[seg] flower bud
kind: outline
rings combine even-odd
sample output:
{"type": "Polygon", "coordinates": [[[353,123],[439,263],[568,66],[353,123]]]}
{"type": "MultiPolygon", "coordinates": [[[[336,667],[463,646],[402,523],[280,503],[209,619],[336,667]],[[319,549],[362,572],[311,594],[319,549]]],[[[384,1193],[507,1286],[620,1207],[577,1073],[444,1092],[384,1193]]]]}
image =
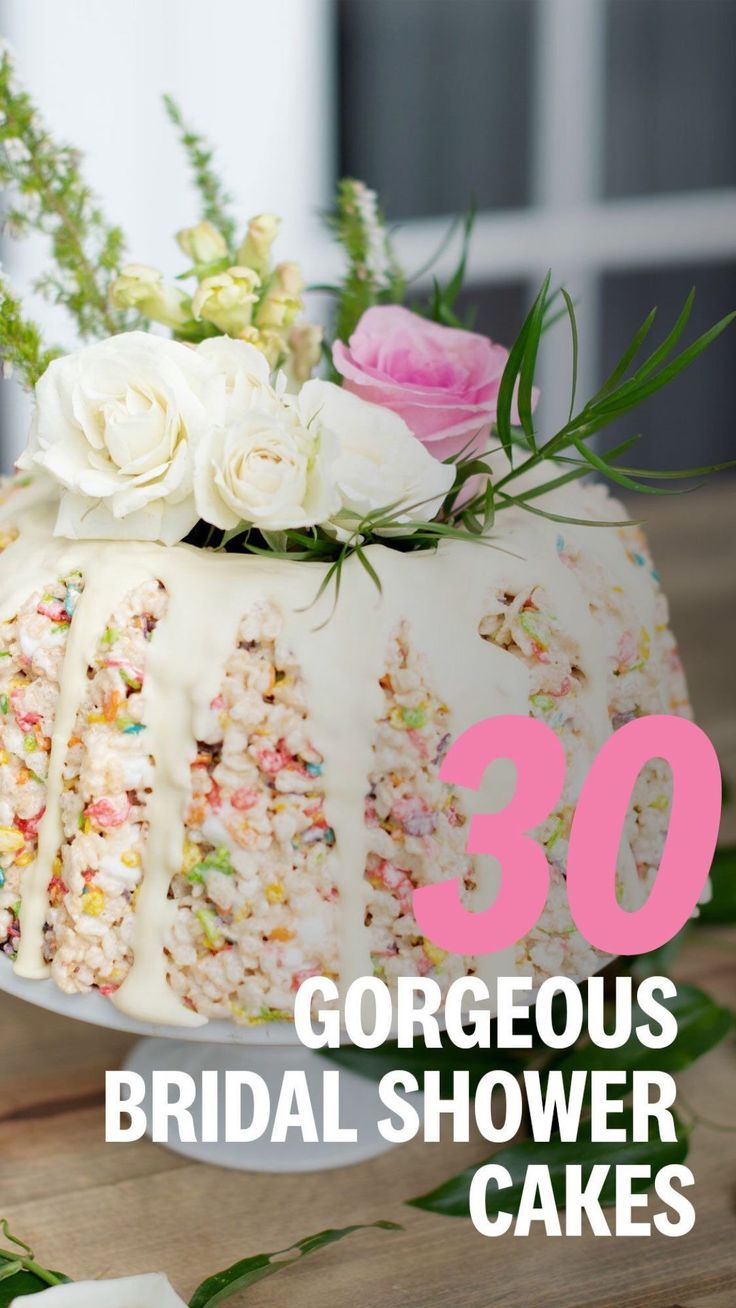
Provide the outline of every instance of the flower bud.
{"type": "Polygon", "coordinates": [[[250,220],[245,238],[238,252],[238,263],[253,269],[263,279],[270,268],[270,252],[280,224],[280,219],[272,214],[260,214],[250,220]]]}
{"type": "Polygon", "coordinates": [[[165,283],[161,271],[145,265],[130,264],[123,267],[111,285],[109,295],[111,307],[118,310],[135,309],[146,317],[163,324],[176,331],[184,330],[192,326],[192,315],[189,296],[178,288],[165,283]]]}
{"type": "Polygon", "coordinates": [[[255,346],[259,347],[260,334],[257,328],[252,325],[246,325],[241,331],[238,336],[238,339],[254,345],[255,346]]]}
{"type": "Polygon", "coordinates": [[[255,319],[258,328],[286,329],[291,325],[302,307],[302,302],[300,298],[294,298],[276,291],[270,291],[259,304],[255,319]]]}
{"type": "Polygon", "coordinates": [[[322,341],[324,332],[321,326],[306,322],[293,324],[288,337],[288,356],[285,368],[289,388],[294,391],[298,390],[304,382],[310,379],[313,370],[320,362],[322,341]]]}
{"type": "Polygon", "coordinates": [[[305,285],[300,265],[295,262],[282,262],[275,267],[273,277],[273,286],[284,295],[294,298],[300,297],[305,285]]]}
{"type": "Polygon", "coordinates": [[[203,221],[194,226],[182,229],[177,234],[176,239],[181,249],[191,260],[195,266],[202,267],[228,257],[228,249],[226,241],[221,232],[210,221],[203,221]]]}
{"type": "Polygon", "coordinates": [[[286,351],[285,343],[282,334],[272,328],[260,329],[257,338],[252,341],[265,356],[272,371],[276,369],[283,362],[286,351]]]}
{"type": "Polygon", "coordinates": [[[225,272],[203,279],[192,299],[192,312],[196,320],[203,319],[212,323],[222,332],[235,337],[239,336],[251,323],[253,306],[257,299],[256,289],[261,283],[257,273],[249,267],[233,266],[225,272]]]}

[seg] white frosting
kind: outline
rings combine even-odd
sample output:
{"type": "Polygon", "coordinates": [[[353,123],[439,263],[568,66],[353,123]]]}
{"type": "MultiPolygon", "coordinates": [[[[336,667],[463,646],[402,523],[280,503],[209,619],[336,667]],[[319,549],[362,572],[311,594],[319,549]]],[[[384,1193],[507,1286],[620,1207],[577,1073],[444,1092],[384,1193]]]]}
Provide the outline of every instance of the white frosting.
{"type": "MultiPolygon", "coordinates": [[[[0,569],[0,622],[11,618],[30,594],[77,567],[86,579],[68,639],[50,756],[46,810],[39,827],[38,853],[22,887],[21,940],[15,970],[26,979],[44,977],[43,937],[52,864],[61,843],[60,795],[67,745],[99,638],[114,607],[142,581],[160,579],[169,594],[168,609],[152,636],[146,665],[144,717],[155,767],[143,880],[137,901],[132,969],[112,1001],[129,1016],[168,1024],[199,1025],[205,1020],[184,1006],[167,983],[164,938],[173,903],[168,899],[169,883],[181,864],[184,819],[199,721],[218,692],[243,614],[258,600],[273,600],[284,616],[283,642],[293,653],[304,677],[311,742],[324,758],[325,810],[336,835],[342,986],[372,970],[365,919],[368,887],[364,875],[368,841],[363,812],[375,724],[384,704],[380,684],[390,634],[402,619],[409,622],[413,646],[427,657],[433,685],[450,708],[454,736],[481,719],[502,713],[528,713],[528,675],[523,662],[477,635],[485,599],[497,585],[543,584],[562,624],[582,650],[587,708],[599,744],[609,735],[605,661],[600,635],[575,575],[557,558],[555,524],[512,510],[502,516],[495,544],[443,543],[437,551],[404,554],[376,545],[368,551],[383,586],[380,596],[358,559],[347,560],[336,610],[324,626],[333,597],[308,608],[324,574],[324,566],[236,555],[211,555],[183,545],[172,548],[134,543],[72,542],[52,537],[52,511],[33,489],[15,492],[0,512],[0,520],[20,527],[20,535],[5,551],[0,569]]],[[[613,529],[565,527],[565,537],[591,553],[625,589],[651,632],[654,621],[652,586],[628,564],[620,537],[613,529]]],[[[514,769],[501,761],[488,769],[479,793],[465,796],[469,812],[497,809],[510,798],[514,769]]],[[[475,907],[492,902],[500,870],[491,858],[478,860],[475,907]]],[[[512,950],[478,959],[478,972],[487,981],[514,969],[512,950]]],[[[568,491],[555,497],[554,510],[580,516],[579,495],[568,491]]]]}

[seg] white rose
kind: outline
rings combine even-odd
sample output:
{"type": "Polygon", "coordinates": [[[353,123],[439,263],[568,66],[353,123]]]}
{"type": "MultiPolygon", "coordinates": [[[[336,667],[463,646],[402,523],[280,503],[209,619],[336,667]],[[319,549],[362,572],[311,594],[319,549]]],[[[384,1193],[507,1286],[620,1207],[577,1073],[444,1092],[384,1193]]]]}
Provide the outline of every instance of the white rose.
{"type": "Polygon", "coordinates": [[[42,1308],[121,1308],[186,1308],[184,1302],[174,1290],[167,1278],[161,1274],[148,1274],[131,1277],[99,1281],[73,1282],[51,1287],[37,1294],[14,1299],[8,1308],[24,1308],[34,1296],[39,1304],[42,1298],[45,1302],[42,1308]]]}
{"type": "Polygon", "coordinates": [[[231,395],[226,423],[211,428],[197,448],[195,460],[195,497],[200,516],[207,522],[226,531],[246,522],[268,532],[324,523],[335,512],[338,503],[330,475],[330,461],[334,446],[329,434],[323,433],[317,424],[313,431],[303,425],[295,409],[287,407],[270,386],[253,387],[245,405],[234,402],[243,395],[238,389],[231,395]]]}
{"type": "Polygon", "coordinates": [[[226,336],[208,338],[197,346],[197,353],[211,368],[224,383],[227,394],[233,397],[234,403],[246,402],[246,396],[255,388],[269,386],[270,369],[264,354],[252,344],[226,336]]]}
{"type": "Polygon", "coordinates": [[[55,533],[72,538],[124,538],[174,543],[186,536],[198,519],[192,489],[193,448],[206,426],[207,417],[202,395],[213,368],[198,352],[182,344],[139,331],[115,336],[53,362],[36,386],[36,410],[28,447],[17,463],[25,470],[39,464],[64,488],[55,533]]]}
{"type": "Polygon", "coordinates": [[[436,460],[412,433],[404,421],[389,409],[370,403],[334,384],[315,379],[305,383],[296,401],[304,423],[318,425],[335,435],[339,449],[331,471],[344,511],[354,516],[356,523],[369,512],[401,502],[392,515],[394,523],[409,526],[412,522],[432,520],[455,479],[455,468],[436,460]]]}

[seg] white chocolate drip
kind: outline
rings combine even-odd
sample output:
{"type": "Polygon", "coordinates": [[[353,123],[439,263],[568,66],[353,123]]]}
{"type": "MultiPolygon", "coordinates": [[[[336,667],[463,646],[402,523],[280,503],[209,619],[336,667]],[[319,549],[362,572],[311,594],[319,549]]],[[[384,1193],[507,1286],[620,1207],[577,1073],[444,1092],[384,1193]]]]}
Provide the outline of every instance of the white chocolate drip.
{"type": "MultiPolygon", "coordinates": [[[[69,740],[85,689],[87,670],[92,660],[99,637],[116,595],[110,573],[112,561],[110,547],[101,547],[98,556],[99,562],[88,577],[84,592],[78,601],[73,623],[70,628],[62,667],[58,701],[55,715],[47,780],[45,813],[38,829],[38,844],[36,858],[24,885],[21,906],[21,937],[16,966],[17,974],[29,978],[39,978],[47,975],[49,969],[43,958],[43,933],[48,903],[47,889],[53,863],[62,842],[62,823],[60,803],[63,786],[63,771],[69,740]]],[[[127,589],[136,584],[134,563],[124,584],[127,589]]],[[[67,571],[62,564],[58,576],[67,571]]]]}
{"type": "Polygon", "coordinates": [[[115,1006],[131,1017],[152,1013],[157,1021],[180,1025],[202,1025],[205,1020],[182,1004],[168,985],[163,944],[167,928],[177,909],[168,897],[170,884],[182,861],[184,819],[191,788],[190,765],[196,752],[197,718],[219,691],[222,670],[236,640],[240,616],[231,601],[233,579],[226,568],[210,577],[203,568],[193,568],[185,585],[176,551],[158,558],[157,577],[164,582],[169,597],[166,615],[153,635],[146,663],[144,714],[155,763],[153,789],[148,805],[149,828],[145,854],[145,872],[136,905],[133,966],[119,990],[112,997],[115,1006]]]}
{"type": "MultiPolygon", "coordinates": [[[[112,1001],[129,1016],[161,1024],[198,1025],[205,1020],[187,1008],[168,985],[164,940],[174,909],[168,889],[181,863],[185,814],[199,718],[219,691],[227,658],[235,645],[241,617],[258,601],[274,600],[285,619],[281,639],[295,657],[304,679],[312,744],[324,758],[325,812],[337,836],[333,857],[338,888],[341,986],[372,970],[365,917],[368,889],[364,874],[368,845],[364,806],[376,722],[384,707],[380,685],[390,636],[402,619],[408,623],[412,645],[426,656],[433,685],[450,708],[454,737],[481,719],[503,713],[528,714],[529,680],[523,661],[480,638],[478,628],[486,599],[497,586],[543,585],[564,628],[582,651],[583,688],[597,745],[609,734],[605,659],[600,635],[576,577],[557,557],[555,524],[511,511],[504,519],[503,548],[445,542],[436,553],[403,554],[373,545],[369,554],[383,585],[380,597],[358,560],[347,560],[337,609],[325,626],[326,607],[307,608],[324,574],[323,566],[238,556],[211,556],[183,545],[171,548],[133,543],[70,542],[52,537],[53,513],[33,489],[16,492],[0,512],[0,522],[20,525],[21,535],[6,549],[0,570],[0,620],[9,620],[28,596],[76,567],[84,574],[85,588],[70,628],[51,749],[45,814],[39,826],[38,855],[23,884],[20,947],[15,971],[32,979],[47,974],[43,945],[51,867],[61,842],[60,796],[67,745],[97,642],[115,605],[142,581],[160,579],[168,593],[168,608],[150,640],[144,690],[147,739],[155,768],[143,878],[136,905],[132,969],[112,1001]]],[[[626,591],[650,633],[654,626],[653,588],[629,566],[621,540],[614,530],[565,527],[565,536],[590,553],[626,591]]],[[[493,811],[508,801],[515,780],[511,765],[499,761],[489,768],[478,793],[463,796],[470,812],[493,811]]],[[[497,893],[500,869],[493,859],[477,859],[475,907],[486,907],[497,893]]],[[[478,959],[478,972],[488,983],[514,967],[512,950],[478,959]]],[[[565,497],[552,507],[565,511],[565,497]]]]}

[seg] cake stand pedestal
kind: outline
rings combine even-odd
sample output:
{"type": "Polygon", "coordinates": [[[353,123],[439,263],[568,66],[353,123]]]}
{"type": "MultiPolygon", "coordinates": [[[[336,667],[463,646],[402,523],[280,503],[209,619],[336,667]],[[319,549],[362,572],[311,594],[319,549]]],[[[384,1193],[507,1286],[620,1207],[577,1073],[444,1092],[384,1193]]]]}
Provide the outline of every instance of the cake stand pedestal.
{"type": "MultiPolygon", "coordinates": [[[[174,1071],[190,1074],[199,1090],[202,1070],[218,1072],[220,1133],[224,1135],[225,1072],[248,1070],[258,1074],[267,1084],[273,1115],[284,1071],[301,1069],[305,1072],[318,1133],[322,1131],[322,1073],[335,1065],[301,1045],[292,1027],[277,1022],[253,1028],[241,1028],[218,1020],[196,1029],[150,1025],[127,1017],[97,993],[66,996],[50,980],[30,981],[17,977],[9,959],[0,955],[0,990],[65,1017],[140,1036],[125,1060],[124,1069],[141,1074],[147,1086],[145,1106],[149,1123],[151,1076],[154,1071],[174,1071]]],[[[200,1117],[201,1099],[200,1093],[189,1111],[194,1119],[196,1142],[180,1142],[176,1124],[172,1122],[167,1147],[194,1160],[240,1170],[278,1173],[313,1171],[335,1168],[365,1161],[395,1147],[381,1136],[376,1124],[389,1113],[379,1101],[377,1083],[340,1067],[341,1126],[357,1128],[357,1141],[305,1143],[299,1128],[290,1128],[283,1144],[270,1141],[270,1126],[260,1139],[248,1143],[203,1142],[200,1117]]],[[[421,1095],[411,1096],[416,1108],[420,1107],[421,1095]]],[[[245,1123],[249,1120],[246,1091],[245,1123]]]]}
{"type": "MultiPolygon", "coordinates": [[[[146,1038],[136,1042],[124,1063],[125,1070],[140,1073],[148,1090],[143,1104],[150,1124],[150,1087],[153,1073],[162,1071],[183,1072],[192,1077],[199,1091],[202,1071],[215,1071],[218,1076],[218,1119],[220,1135],[224,1134],[226,1072],[248,1071],[256,1073],[267,1086],[272,1114],[268,1130],[253,1142],[203,1141],[200,1094],[189,1110],[194,1118],[196,1143],[180,1141],[176,1125],[172,1122],[167,1147],[194,1160],[236,1169],[264,1172],[301,1172],[336,1168],[364,1161],[393,1147],[378,1131],[377,1122],[389,1114],[378,1098],[378,1084],[340,1067],[340,1125],[357,1129],[357,1141],[306,1142],[299,1127],[290,1127],[283,1142],[271,1141],[270,1129],[284,1073],[291,1070],[304,1072],[318,1134],[323,1130],[323,1072],[336,1066],[298,1043],[207,1043],[185,1039],[146,1038]]],[[[252,1101],[249,1089],[244,1090],[244,1123],[250,1121],[252,1101]]]]}

